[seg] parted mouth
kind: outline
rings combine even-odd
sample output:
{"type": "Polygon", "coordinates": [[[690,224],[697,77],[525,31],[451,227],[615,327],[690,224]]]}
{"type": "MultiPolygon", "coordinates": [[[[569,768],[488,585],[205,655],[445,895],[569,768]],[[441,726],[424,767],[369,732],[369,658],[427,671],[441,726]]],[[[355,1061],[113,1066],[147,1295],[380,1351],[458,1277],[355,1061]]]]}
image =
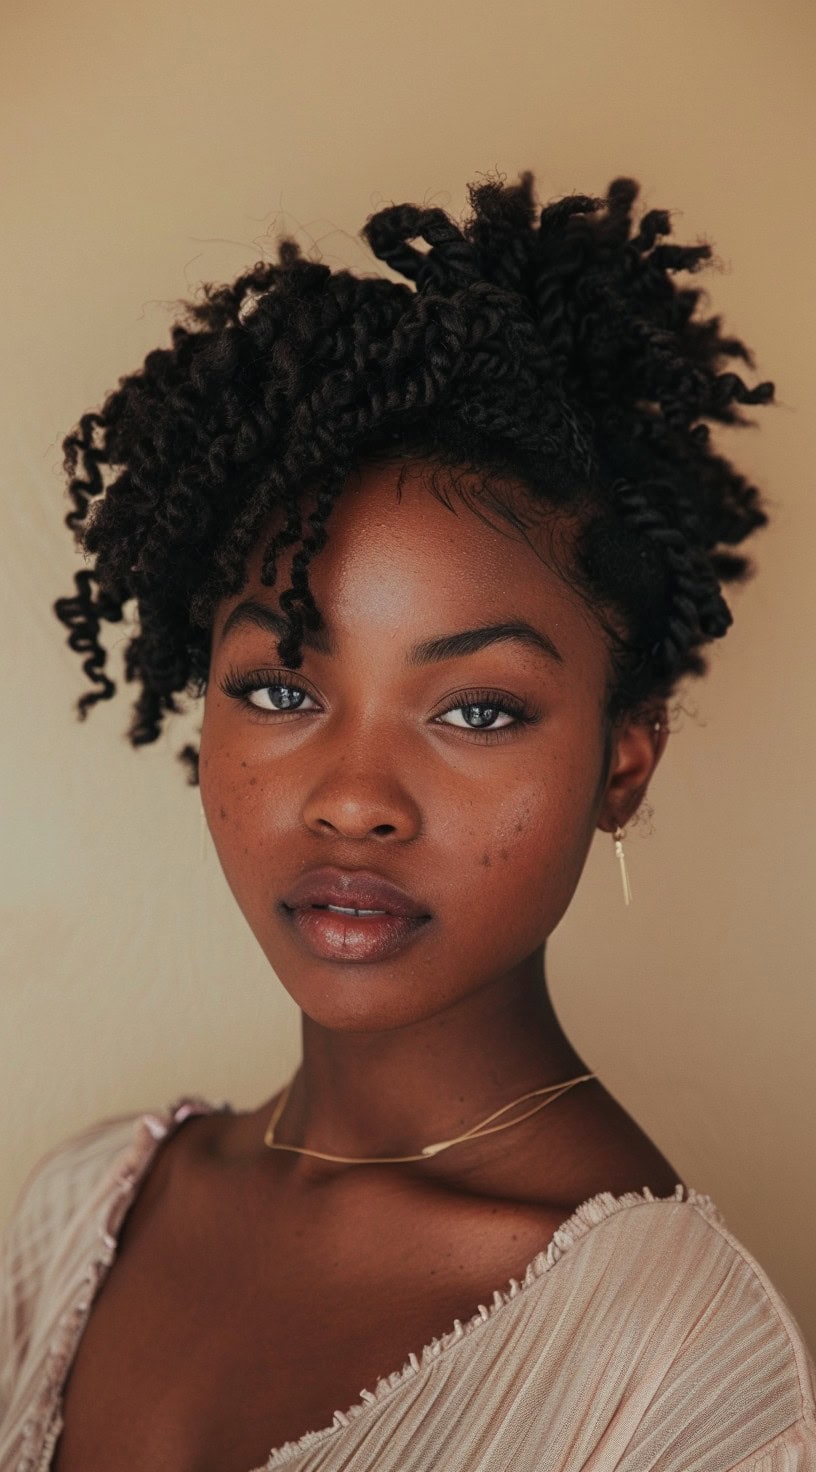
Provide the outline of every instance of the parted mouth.
{"type": "Polygon", "coordinates": [[[431,913],[427,906],[381,875],[369,870],[346,870],[330,865],[303,873],[284,898],[282,903],[290,910],[313,907],[360,914],[385,914],[417,918],[428,918],[431,913]]]}

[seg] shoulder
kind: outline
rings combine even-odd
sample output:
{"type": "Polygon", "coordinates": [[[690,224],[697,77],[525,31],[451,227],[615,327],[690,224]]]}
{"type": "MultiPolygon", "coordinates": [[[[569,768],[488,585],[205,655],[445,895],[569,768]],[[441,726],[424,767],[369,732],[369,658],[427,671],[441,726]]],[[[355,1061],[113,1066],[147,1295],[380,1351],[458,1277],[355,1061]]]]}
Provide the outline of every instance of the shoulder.
{"type": "Polygon", "coordinates": [[[111,1261],[115,1248],[115,1234],[136,1185],[162,1140],[190,1113],[206,1112],[217,1107],[196,1096],[184,1096],[164,1109],[107,1116],[63,1139],[35,1162],[17,1195],[10,1215],[0,1235],[0,1405],[40,1328],[45,1333],[53,1315],[65,1303],[66,1294],[101,1264],[111,1261]]]}
{"type": "Polygon", "coordinates": [[[131,1184],[141,1168],[146,1166],[161,1140],[191,1113],[207,1112],[217,1106],[195,1096],[184,1096],[172,1104],[156,1111],[132,1111],[99,1119],[60,1141],[36,1161],[19,1191],[4,1233],[3,1241],[25,1238],[32,1245],[48,1238],[78,1216],[91,1214],[100,1201],[100,1192],[118,1183],[131,1184]]]}
{"type": "Polygon", "coordinates": [[[678,1183],[674,1193],[662,1198],[649,1192],[603,1193],[582,1204],[555,1235],[547,1258],[554,1289],[564,1268],[562,1290],[580,1298],[581,1375],[591,1378],[597,1369],[615,1390],[607,1409],[625,1438],[626,1456],[615,1466],[640,1467],[650,1449],[660,1448],[660,1472],[722,1472],[737,1466],[772,1472],[816,1472],[816,1368],[791,1308],[760,1264],[731,1230],[710,1197],[678,1183]]]}
{"type": "Polygon", "coordinates": [[[583,1200],[596,1192],[610,1192],[615,1196],[647,1188],[655,1195],[665,1196],[673,1192],[683,1179],[646,1131],[617,1098],[596,1077],[582,1090],[574,1090],[559,1101],[560,1111],[554,1145],[566,1199],[583,1200]]]}
{"type": "Polygon", "coordinates": [[[693,1194],[691,1212],[683,1217],[684,1203],[672,1208],[679,1218],[667,1227],[667,1244],[676,1254],[674,1262],[664,1258],[663,1269],[672,1284],[671,1313],[679,1312],[681,1329],[665,1381],[648,1412],[653,1433],[663,1420],[674,1427],[679,1467],[685,1465],[680,1458],[696,1442],[707,1451],[700,1467],[754,1467],[753,1457],[768,1457],[755,1463],[770,1472],[796,1468],[798,1472],[816,1472],[816,1368],[792,1309],[762,1266],[728,1226],[709,1198],[693,1194]]]}

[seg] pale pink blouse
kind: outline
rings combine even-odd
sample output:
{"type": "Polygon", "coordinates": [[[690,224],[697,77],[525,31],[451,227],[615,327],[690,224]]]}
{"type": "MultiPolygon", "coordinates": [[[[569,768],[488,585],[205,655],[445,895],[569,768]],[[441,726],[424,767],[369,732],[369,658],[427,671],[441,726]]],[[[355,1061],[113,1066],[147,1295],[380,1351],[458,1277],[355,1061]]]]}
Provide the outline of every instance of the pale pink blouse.
{"type": "MultiPolygon", "coordinates": [[[[789,1306],[745,1247],[733,1236],[710,1198],[678,1183],[672,1196],[601,1193],[579,1206],[517,1279],[425,1347],[334,1416],[331,1423],[272,1450],[261,1472],[284,1467],[296,1472],[738,1472],[816,1472],[816,1369],[789,1306]]],[[[0,1294],[0,1472],[47,1472],[60,1433],[62,1388],[96,1295],[116,1254],[118,1230],[162,1139],[190,1115],[232,1108],[187,1095],[165,1110],[105,1119],[66,1141],[37,1163],[18,1199],[2,1239],[0,1294]]]]}

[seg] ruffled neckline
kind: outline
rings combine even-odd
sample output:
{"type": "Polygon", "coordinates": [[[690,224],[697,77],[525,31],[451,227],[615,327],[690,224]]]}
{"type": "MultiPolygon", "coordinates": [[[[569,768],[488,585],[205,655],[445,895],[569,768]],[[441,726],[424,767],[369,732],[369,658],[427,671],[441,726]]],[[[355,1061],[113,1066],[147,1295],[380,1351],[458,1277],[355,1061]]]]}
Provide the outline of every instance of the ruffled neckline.
{"type": "MultiPolygon", "coordinates": [[[[96,1247],[70,1307],[63,1315],[50,1345],[37,1404],[25,1423],[26,1438],[17,1472],[46,1472],[62,1427],[63,1386],[97,1292],[115,1258],[122,1221],[161,1141],[193,1114],[235,1112],[229,1100],[216,1103],[200,1095],[183,1095],[164,1110],[140,1113],[133,1121],[133,1136],[117,1166],[97,1232],[96,1247]],[[39,1445],[34,1445],[38,1426],[46,1428],[39,1445]]],[[[495,1288],[488,1307],[482,1303],[468,1320],[455,1319],[452,1328],[425,1344],[418,1353],[412,1352],[402,1367],[378,1378],[373,1388],[360,1391],[361,1399],[344,1410],[336,1409],[329,1425],[310,1431],[271,1450],[265,1463],[246,1472],[273,1472],[367,1414],[474,1333],[478,1333],[520,1295],[528,1291],[597,1225],[622,1211],[639,1206],[664,1202],[684,1202],[698,1209],[711,1222],[724,1229],[727,1223],[710,1196],[678,1182],[672,1194],[656,1196],[648,1187],[616,1195],[605,1190],[582,1202],[555,1231],[549,1241],[531,1260],[520,1278],[510,1277],[507,1288],[495,1288]]]]}

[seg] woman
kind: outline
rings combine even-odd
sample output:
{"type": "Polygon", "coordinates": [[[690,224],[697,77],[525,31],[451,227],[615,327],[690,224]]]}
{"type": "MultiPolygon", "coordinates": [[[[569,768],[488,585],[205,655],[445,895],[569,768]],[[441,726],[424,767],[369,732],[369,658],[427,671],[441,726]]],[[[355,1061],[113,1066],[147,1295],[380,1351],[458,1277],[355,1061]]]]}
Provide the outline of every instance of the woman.
{"type": "Polygon", "coordinates": [[[183,748],[228,884],[263,952],[302,1012],[302,1062],[287,1085],[250,1112],[187,1094],[160,1111],[99,1121],[38,1162],[5,1233],[2,1471],[262,1472],[262,1468],[551,1472],[816,1468],[816,1372],[791,1310],[706,1196],[690,1188],[574,1050],[556,1018],[544,978],[544,948],[576,889],[596,828],[610,835],[610,870],[630,900],[623,839],[667,745],[670,697],[732,620],[720,586],[747,576],[748,561],[733,549],[767,520],[757,490],[709,446],[707,421],[742,423],[738,406],[770,401],[772,384],[748,388],[727,361],[752,357],[669,273],[698,268],[711,250],[657,243],[671,231],[666,211],[650,210],[633,230],[634,180],[615,179],[604,201],[576,194],[537,211],[531,176],[470,187],[471,219],[461,228],[439,209],[382,208],[363,230],[376,256],[415,284],[329,271],[283,239],[277,259],[214,291],[65,443],[74,510],[65,518],[92,564],[76,574],[76,594],[54,604],[93,685],[78,711],[114,694],[99,633],[136,599],[139,628],[126,647],[126,676],[140,685],[129,735],[134,746],[155,740],[181,692],[204,697],[200,750],[183,748]]]}

